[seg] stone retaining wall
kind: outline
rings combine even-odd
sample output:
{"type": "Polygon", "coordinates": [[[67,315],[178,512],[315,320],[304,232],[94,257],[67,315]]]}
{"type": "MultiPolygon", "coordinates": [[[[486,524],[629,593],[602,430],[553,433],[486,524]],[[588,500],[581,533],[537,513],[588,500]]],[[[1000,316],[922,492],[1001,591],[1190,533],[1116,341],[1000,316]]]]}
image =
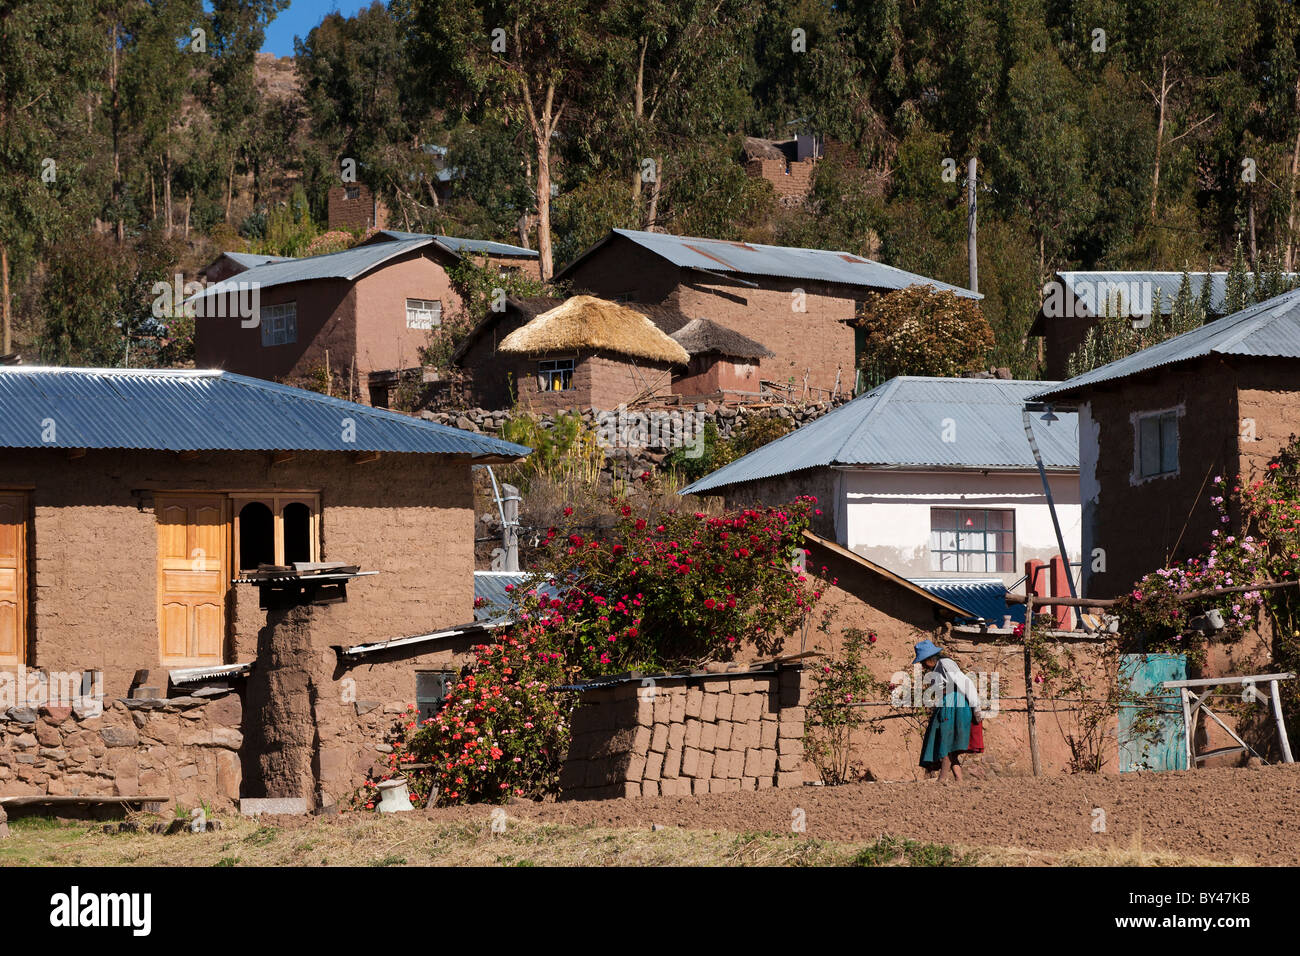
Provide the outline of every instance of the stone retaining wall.
{"type": "Polygon", "coordinates": [[[206,803],[212,810],[227,810],[237,805],[241,778],[240,760],[242,707],[237,693],[215,698],[184,698],[108,701],[99,715],[71,707],[10,708],[0,712],[0,794],[7,796],[164,796],[174,799],[175,805],[192,808],[206,803]]]}
{"type": "Polygon", "coordinates": [[[659,677],[646,686],[638,678],[586,691],[573,718],[573,738],[560,777],[561,799],[593,799],[710,793],[802,786],[804,711],[808,696],[801,667],[659,677]]]}

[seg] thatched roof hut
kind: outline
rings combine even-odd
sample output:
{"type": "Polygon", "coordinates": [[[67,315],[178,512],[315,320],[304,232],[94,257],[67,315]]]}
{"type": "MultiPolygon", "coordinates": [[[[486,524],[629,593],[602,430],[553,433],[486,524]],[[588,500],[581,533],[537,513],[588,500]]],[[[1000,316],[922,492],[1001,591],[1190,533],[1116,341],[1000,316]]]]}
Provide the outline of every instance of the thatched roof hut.
{"type": "Polygon", "coordinates": [[[658,328],[645,314],[625,305],[586,295],[578,295],[535,317],[500,341],[498,351],[509,354],[530,355],[582,350],[602,351],[669,364],[688,364],[690,357],[688,351],[658,328]]]}
{"type": "Polygon", "coordinates": [[[713,354],[743,359],[756,360],[772,357],[774,353],[760,343],[740,333],[703,318],[695,318],[672,334],[671,338],[683,347],[692,356],[713,354]]]}

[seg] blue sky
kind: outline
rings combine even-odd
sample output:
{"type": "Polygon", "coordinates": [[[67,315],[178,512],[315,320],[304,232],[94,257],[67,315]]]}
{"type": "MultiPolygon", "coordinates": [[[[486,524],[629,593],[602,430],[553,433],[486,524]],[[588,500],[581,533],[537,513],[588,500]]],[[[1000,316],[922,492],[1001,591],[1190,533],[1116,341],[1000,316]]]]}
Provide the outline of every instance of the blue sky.
{"type": "Polygon", "coordinates": [[[262,50],[280,56],[292,56],[294,52],[294,38],[306,36],[327,14],[336,11],[349,16],[370,5],[373,0],[291,0],[290,5],[279,13],[268,28],[262,50]]]}

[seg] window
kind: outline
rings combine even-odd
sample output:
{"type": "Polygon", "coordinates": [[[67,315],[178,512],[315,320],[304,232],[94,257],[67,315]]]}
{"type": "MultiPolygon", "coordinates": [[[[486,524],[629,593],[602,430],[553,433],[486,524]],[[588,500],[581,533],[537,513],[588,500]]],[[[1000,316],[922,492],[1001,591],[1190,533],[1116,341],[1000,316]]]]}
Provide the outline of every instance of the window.
{"type": "Polygon", "coordinates": [[[1156,413],[1136,416],[1136,465],[1137,477],[1141,479],[1174,474],[1178,472],[1178,410],[1171,410],[1156,413]]]}
{"type": "Polygon", "coordinates": [[[277,305],[265,306],[260,307],[260,323],[263,347],[295,343],[297,339],[296,312],[296,301],[277,305]]]}
{"type": "Polygon", "coordinates": [[[575,363],[573,357],[568,359],[546,360],[538,362],[539,389],[543,391],[561,391],[571,389],[573,385],[573,378],[575,363]]]}
{"type": "Polygon", "coordinates": [[[440,300],[432,300],[408,298],[406,302],[406,325],[408,329],[430,330],[441,325],[441,319],[442,305],[440,300]]]}
{"type": "Polygon", "coordinates": [[[931,508],[931,523],[930,568],[936,571],[1003,573],[1015,571],[1015,510],[991,510],[931,508]]]}
{"type": "Polygon", "coordinates": [[[441,708],[456,677],[454,673],[447,671],[421,671],[416,673],[416,702],[418,710],[418,719],[421,723],[425,720],[436,715],[441,708]]]}
{"type": "Polygon", "coordinates": [[[234,522],[233,552],[238,558],[240,571],[256,570],[259,565],[291,566],[296,562],[319,561],[320,513],[319,499],[315,494],[263,495],[232,495],[234,522]]]}
{"type": "Polygon", "coordinates": [[[360,198],[360,186],[345,186],[345,200],[356,200],[360,198]]]}

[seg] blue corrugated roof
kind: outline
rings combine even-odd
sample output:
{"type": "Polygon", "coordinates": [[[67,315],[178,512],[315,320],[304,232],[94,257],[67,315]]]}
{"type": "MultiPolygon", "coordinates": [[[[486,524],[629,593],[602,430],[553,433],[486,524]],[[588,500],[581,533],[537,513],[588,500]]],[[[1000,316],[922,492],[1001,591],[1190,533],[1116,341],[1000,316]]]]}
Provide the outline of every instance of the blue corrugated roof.
{"type": "Polygon", "coordinates": [[[983,298],[977,293],[845,252],[725,241],[622,229],[613,229],[611,234],[560,272],[555,278],[562,279],[580,262],[616,235],[626,238],[681,267],[716,272],[810,280],[888,290],[907,288],[914,285],[929,285],[970,298],[983,298]]]}
{"type": "Polygon", "coordinates": [[[453,253],[460,254],[464,252],[492,255],[537,258],[539,252],[518,246],[494,241],[470,239],[437,234],[426,234],[403,232],[395,230],[382,230],[376,235],[390,237],[399,241],[418,239],[433,239],[453,253]]]}
{"type": "MultiPolygon", "coordinates": [[[[816,467],[843,465],[957,468],[1037,469],[1024,429],[1021,408],[1030,394],[1043,388],[1043,382],[898,376],[810,423],[729,464],[682,490],[681,494],[696,493],[816,467]]],[[[1035,415],[1031,420],[1044,463],[1049,470],[1078,470],[1078,416],[1064,411],[1050,425],[1035,415]]]]}
{"type": "Polygon", "coordinates": [[[515,459],[531,452],[526,447],[382,409],[376,409],[300,389],[221,371],[47,368],[18,366],[0,368],[0,448],[122,448],[159,450],[354,451],[464,455],[472,458],[515,459]]]}
{"type": "MultiPolygon", "coordinates": [[[[525,572],[481,571],[477,569],[474,573],[474,584],[476,603],[481,599],[487,602],[485,606],[475,608],[475,620],[482,621],[499,619],[512,607],[515,590],[533,578],[532,573],[525,572]]],[[[558,593],[548,582],[539,587],[539,593],[557,597],[558,593]]]]}
{"type": "Polygon", "coordinates": [[[268,263],[250,268],[227,279],[209,286],[188,301],[217,294],[239,290],[241,283],[257,282],[259,289],[296,282],[323,279],[354,280],[391,259],[432,244],[434,237],[421,237],[415,239],[362,245],[335,253],[268,263]]]}
{"type": "Polygon", "coordinates": [[[275,256],[241,252],[225,251],[222,255],[245,267],[250,268],[273,262],[280,262],[293,261],[293,257],[275,256]]]}
{"type": "Polygon", "coordinates": [[[913,583],[938,596],[969,611],[973,616],[994,624],[1000,625],[1005,615],[1011,615],[1013,622],[1024,623],[1025,604],[1007,605],[1005,599],[1007,589],[1002,579],[966,579],[946,578],[942,579],[911,579],[913,583]]]}
{"type": "MultiPolygon", "coordinates": [[[[1117,295],[1131,314],[1148,314],[1145,308],[1136,308],[1130,294],[1135,285],[1141,289],[1139,306],[1148,299],[1153,307],[1158,292],[1161,314],[1169,314],[1180,290],[1184,273],[1167,271],[1064,271],[1056,273],[1061,281],[1086,308],[1090,315],[1106,314],[1108,302],[1115,306],[1117,295]]],[[[1188,272],[1190,295],[1199,300],[1205,280],[1210,281],[1210,312],[1217,314],[1222,310],[1226,296],[1228,271],[1213,272],[1188,272]]],[[[1300,273],[1289,273],[1284,276],[1292,280],[1300,278],[1300,273]]]]}
{"type": "Polygon", "coordinates": [[[1075,394],[1092,386],[1125,378],[1158,368],[1214,354],[1267,357],[1300,358],[1300,288],[1275,297],[1065,381],[1031,396],[1035,400],[1049,400],[1075,394]]]}

